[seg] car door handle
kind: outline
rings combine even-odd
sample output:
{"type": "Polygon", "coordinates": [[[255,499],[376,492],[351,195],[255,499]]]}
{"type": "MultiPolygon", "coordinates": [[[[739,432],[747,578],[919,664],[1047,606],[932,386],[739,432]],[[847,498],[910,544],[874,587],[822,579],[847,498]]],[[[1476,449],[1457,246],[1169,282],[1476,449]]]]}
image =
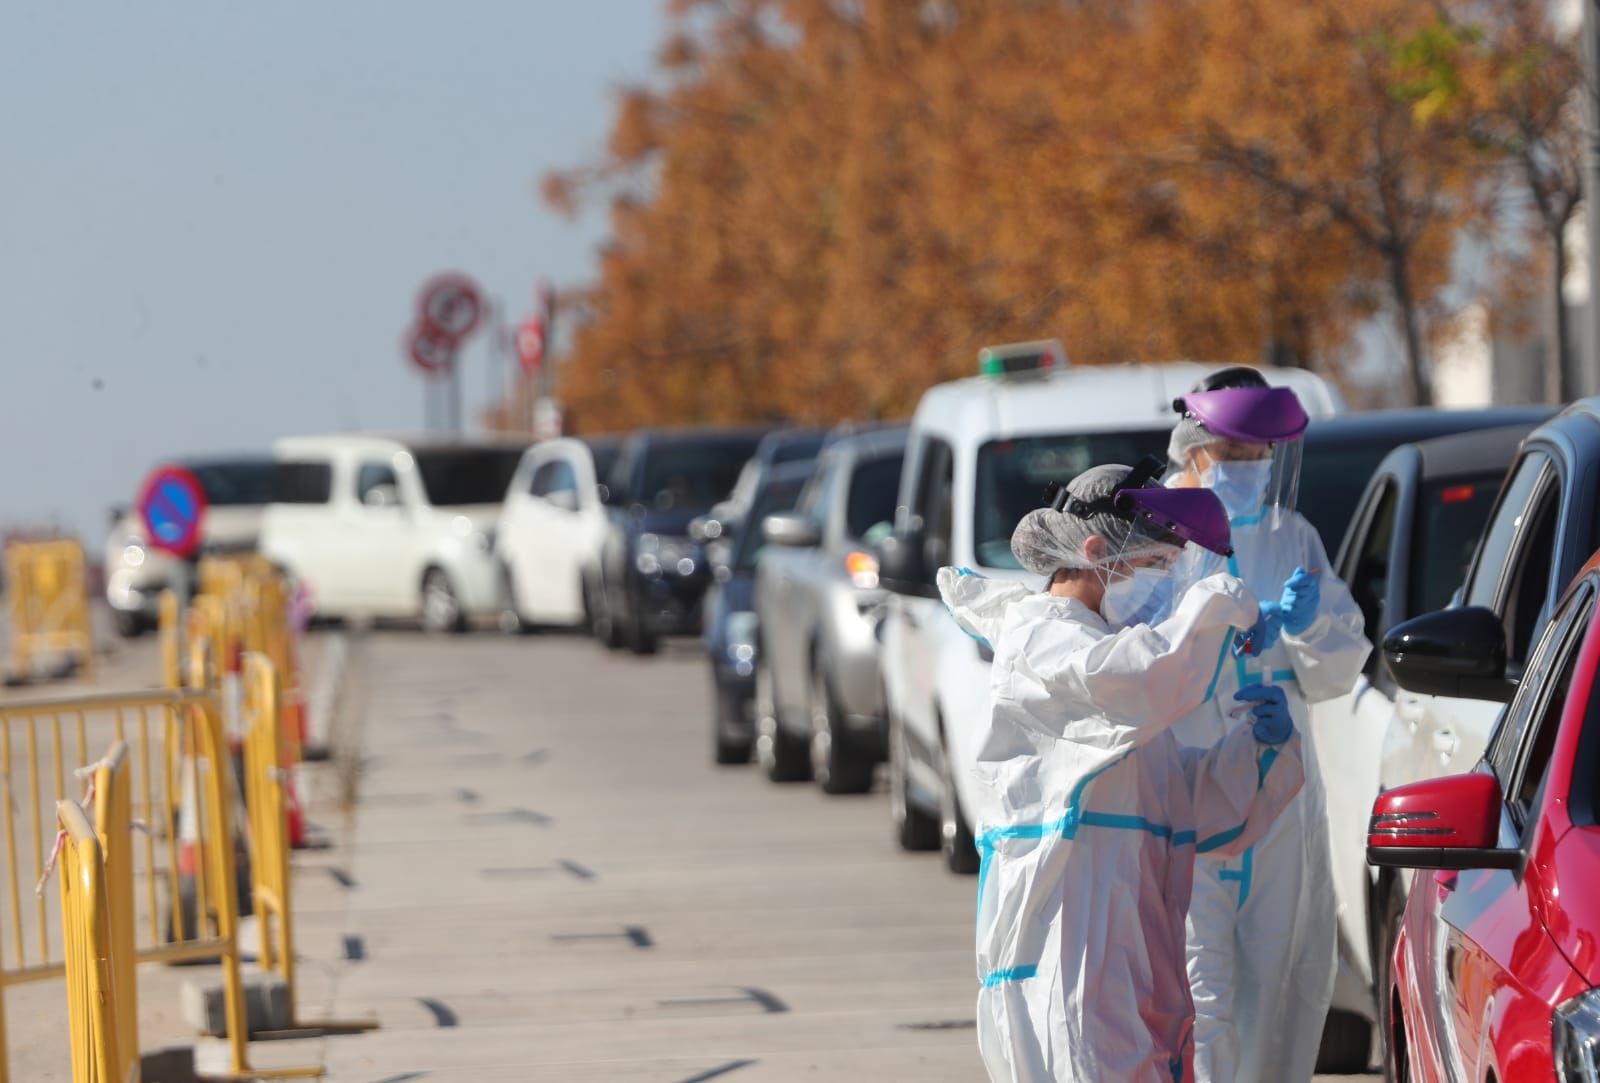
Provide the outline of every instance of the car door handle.
{"type": "Polygon", "coordinates": [[[1432,735],[1431,741],[1434,751],[1439,754],[1442,760],[1448,761],[1455,753],[1459,745],[1459,740],[1452,730],[1445,729],[1435,731],[1432,735]]]}
{"type": "Polygon", "coordinates": [[[1412,732],[1416,731],[1423,715],[1422,705],[1417,697],[1406,695],[1397,699],[1395,707],[1396,715],[1408,725],[1412,732]]]}

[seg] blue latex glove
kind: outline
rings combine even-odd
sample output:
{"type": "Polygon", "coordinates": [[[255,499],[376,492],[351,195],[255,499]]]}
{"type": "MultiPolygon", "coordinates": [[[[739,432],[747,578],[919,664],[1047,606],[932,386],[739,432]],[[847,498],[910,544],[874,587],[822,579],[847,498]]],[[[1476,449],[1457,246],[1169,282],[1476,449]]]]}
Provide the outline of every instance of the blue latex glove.
{"type": "Polygon", "coordinates": [[[1297,567],[1285,583],[1279,604],[1282,611],[1282,626],[1290,635],[1298,635],[1306,631],[1314,622],[1320,602],[1320,579],[1316,571],[1308,572],[1304,567],[1297,567]]]}
{"type": "Polygon", "coordinates": [[[1258,619],[1251,629],[1235,636],[1232,649],[1235,656],[1248,655],[1260,655],[1273,647],[1280,637],[1284,622],[1280,604],[1273,602],[1262,602],[1259,606],[1258,619]]]}
{"type": "Polygon", "coordinates": [[[1249,710],[1253,720],[1253,733],[1257,741],[1269,745],[1278,745],[1288,740],[1294,730],[1292,718],[1283,690],[1278,686],[1250,685],[1239,690],[1234,696],[1234,700],[1254,704],[1249,710]]]}

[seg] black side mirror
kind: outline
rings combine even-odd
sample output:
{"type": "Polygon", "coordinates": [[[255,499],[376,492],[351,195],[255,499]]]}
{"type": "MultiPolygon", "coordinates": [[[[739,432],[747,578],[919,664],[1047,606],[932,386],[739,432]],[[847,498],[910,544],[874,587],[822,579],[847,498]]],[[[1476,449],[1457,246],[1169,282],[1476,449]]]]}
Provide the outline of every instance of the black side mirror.
{"type": "Polygon", "coordinates": [[[912,527],[894,533],[885,538],[879,547],[879,581],[881,586],[894,593],[919,597],[939,597],[934,577],[926,562],[924,531],[919,527],[912,527]]]}
{"type": "Polygon", "coordinates": [[[1438,611],[1411,619],[1392,628],[1382,643],[1385,660],[1396,681],[1404,688],[1415,693],[1506,702],[1514,695],[1516,683],[1506,678],[1507,646],[1503,622],[1499,615],[1484,607],[1462,607],[1438,611]]]}

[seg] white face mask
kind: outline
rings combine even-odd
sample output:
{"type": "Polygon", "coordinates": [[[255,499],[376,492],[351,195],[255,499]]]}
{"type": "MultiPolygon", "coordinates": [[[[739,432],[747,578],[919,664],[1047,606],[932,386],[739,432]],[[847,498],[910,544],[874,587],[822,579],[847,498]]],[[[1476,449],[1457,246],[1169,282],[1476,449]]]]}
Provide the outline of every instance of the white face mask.
{"type": "Polygon", "coordinates": [[[1136,568],[1127,576],[1106,585],[1100,609],[1102,617],[1112,626],[1118,628],[1144,623],[1149,623],[1163,611],[1171,590],[1172,578],[1170,570],[1153,568],[1136,568]]]}
{"type": "Polygon", "coordinates": [[[1239,519],[1253,515],[1260,511],[1272,470],[1272,460],[1253,461],[1222,461],[1214,463],[1206,472],[1202,479],[1204,485],[1212,490],[1222,503],[1231,519],[1239,519]]]}

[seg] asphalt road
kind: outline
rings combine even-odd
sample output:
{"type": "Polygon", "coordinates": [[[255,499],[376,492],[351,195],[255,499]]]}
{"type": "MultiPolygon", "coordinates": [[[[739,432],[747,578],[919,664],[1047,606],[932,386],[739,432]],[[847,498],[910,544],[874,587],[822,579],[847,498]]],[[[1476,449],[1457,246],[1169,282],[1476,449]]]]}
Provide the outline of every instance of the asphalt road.
{"type": "Polygon", "coordinates": [[[975,996],[971,942],[973,880],[953,877],[930,855],[904,855],[892,845],[885,796],[828,799],[808,785],[771,785],[752,768],[716,768],[709,762],[709,684],[703,659],[684,643],[651,660],[608,654],[589,641],[561,636],[431,638],[382,632],[353,645],[343,743],[359,755],[358,803],[334,850],[305,858],[299,880],[307,955],[306,1001],[339,1017],[377,1013],[382,1030],[324,1041],[318,1051],[335,1083],[562,1080],[741,1081],[982,1079],[972,1028],[975,996]]]}

